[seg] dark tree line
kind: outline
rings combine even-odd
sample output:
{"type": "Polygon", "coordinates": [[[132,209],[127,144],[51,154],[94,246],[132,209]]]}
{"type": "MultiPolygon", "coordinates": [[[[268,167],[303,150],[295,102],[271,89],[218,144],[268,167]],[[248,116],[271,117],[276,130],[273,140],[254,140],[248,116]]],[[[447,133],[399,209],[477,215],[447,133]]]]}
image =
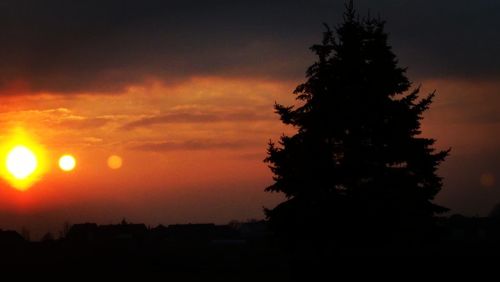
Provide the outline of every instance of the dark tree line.
{"type": "Polygon", "coordinates": [[[287,200],[266,212],[271,225],[278,234],[290,239],[306,238],[310,236],[321,237],[341,244],[355,240],[391,240],[404,238],[423,239],[432,227],[435,215],[448,210],[432,202],[442,187],[442,179],[435,172],[450,151],[436,151],[433,146],[436,140],[422,137],[420,130],[422,115],[429,107],[434,97],[435,92],[420,98],[419,87],[413,87],[406,75],[406,69],[398,66],[398,61],[389,44],[383,20],[372,18],[359,18],[351,1],[347,6],[343,21],[336,29],[327,26],[321,43],[311,47],[317,58],[316,62],[307,69],[307,80],[296,88],[294,93],[298,102],[296,106],[274,105],[282,122],[297,129],[297,134],[290,136],[282,136],[278,143],[270,143],[266,160],[274,175],[274,183],[265,191],[283,193],[287,200]]]}

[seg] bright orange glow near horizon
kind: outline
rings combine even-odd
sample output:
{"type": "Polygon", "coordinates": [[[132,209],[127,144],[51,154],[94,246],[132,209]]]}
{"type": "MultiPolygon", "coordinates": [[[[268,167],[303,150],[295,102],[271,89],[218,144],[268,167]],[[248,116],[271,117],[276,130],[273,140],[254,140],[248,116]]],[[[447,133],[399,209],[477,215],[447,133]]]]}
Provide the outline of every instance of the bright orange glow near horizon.
{"type": "Polygon", "coordinates": [[[276,139],[289,128],[284,128],[273,112],[273,102],[293,103],[290,92],[297,82],[217,77],[194,77],[188,80],[170,84],[154,81],[133,86],[112,95],[87,94],[63,95],[56,93],[34,93],[30,95],[6,96],[0,106],[0,163],[5,163],[8,152],[18,145],[23,145],[34,152],[38,162],[37,170],[22,185],[6,169],[0,176],[0,220],[4,223],[0,228],[25,226],[35,231],[57,230],[64,221],[75,223],[84,221],[111,222],[117,217],[150,224],[176,222],[210,222],[223,223],[235,219],[258,218],[262,216],[262,206],[271,207],[282,198],[278,195],[268,195],[262,191],[272,179],[266,164],[262,162],[269,138],[276,139]],[[75,157],[77,167],[69,173],[59,168],[59,157],[68,153],[75,157]]]}
{"type": "Polygon", "coordinates": [[[1,168],[1,176],[14,188],[20,191],[27,191],[33,184],[37,182],[46,171],[47,167],[46,160],[45,151],[42,146],[36,143],[32,137],[27,135],[22,129],[16,129],[10,137],[8,142],[4,143],[0,151],[0,158],[4,161],[4,165],[1,168]]]}

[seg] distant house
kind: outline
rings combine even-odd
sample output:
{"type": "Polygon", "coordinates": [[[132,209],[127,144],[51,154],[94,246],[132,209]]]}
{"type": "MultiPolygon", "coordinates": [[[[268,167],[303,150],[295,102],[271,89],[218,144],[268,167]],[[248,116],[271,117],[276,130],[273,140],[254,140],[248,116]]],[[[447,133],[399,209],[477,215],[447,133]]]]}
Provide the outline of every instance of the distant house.
{"type": "Polygon", "coordinates": [[[98,225],[94,223],[86,223],[82,224],[75,224],[70,228],[66,237],[67,241],[77,243],[103,243],[110,244],[108,243],[127,244],[134,244],[143,242],[148,234],[148,228],[143,224],[129,224],[125,223],[114,225],[98,225]]]}
{"type": "Polygon", "coordinates": [[[81,224],[75,224],[70,227],[66,236],[66,240],[77,243],[92,242],[96,240],[98,235],[98,228],[97,224],[93,223],[85,223],[81,224]]]}
{"type": "Polygon", "coordinates": [[[246,243],[246,240],[242,239],[241,233],[236,229],[232,226],[228,225],[218,225],[216,226],[215,227],[215,232],[212,240],[210,243],[215,246],[227,246],[242,245],[246,243]]]}
{"type": "Polygon", "coordinates": [[[154,232],[163,233],[167,232],[168,228],[168,227],[165,226],[161,224],[156,227],[150,229],[152,230],[150,231],[154,232]]]}
{"type": "Polygon", "coordinates": [[[98,232],[100,239],[104,240],[119,241],[130,241],[143,242],[147,235],[148,230],[145,224],[131,224],[123,223],[116,225],[103,225],[98,227],[98,232]]]}
{"type": "Polygon", "coordinates": [[[269,229],[268,224],[266,221],[262,220],[260,221],[255,221],[247,222],[239,224],[239,225],[238,229],[241,234],[242,238],[246,239],[247,240],[261,240],[270,237],[271,233],[269,229]]]}
{"type": "Polygon", "coordinates": [[[231,226],[227,225],[203,224],[176,224],[167,226],[159,225],[157,227],[150,229],[150,240],[155,241],[160,241],[174,244],[178,243],[199,244],[226,245],[230,244],[232,245],[245,243],[241,238],[239,231],[231,226]]]}
{"type": "Polygon", "coordinates": [[[227,225],[216,225],[214,231],[214,239],[219,240],[237,240],[241,239],[241,235],[240,232],[231,226],[227,225]]]}
{"type": "Polygon", "coordinates": [[[500,220],[495,218],[483,217],[467,217],[459,215],[454,215],[448,218],[443,218],[439,221],[439,225],[443,231],[442,234],[442,239],[457,242],[480,242],[485,241],[496,242],[500,242],[500,220]]]}
{"type": "Polygon", "coordinates": [[[10,230],[1,230],[0,228],[0,246],[3,248],[15,247],[20,246],[26,243],[26,241],[18,232],[10,230]]]}
{"type": "Polygon", "coordinates": [[[173,225],[168,225],[166,232],[168,239],[178,241],[204,242],[208,242],[212,240],[216,232],[216,228],[214,224],[177,224],[173,225]]]}
{"type": "Polygon", "coordinates": [[[259,240],[268,237],[269,233],[266,222],[262,221],[243,223],[237,226],[229,225],[216,225],[211,223],[201,224],[176,224],[167,226],[159,225],[155,228],[149,229],[143,224],[131,224],[124,222],[114,225],[99,225],[92,223],[76,224],[70,227],[66,237],[67,243],[82,244],[80,245],[93,244],[105,247],[129,247],[133,248],[143,244],[154,244],[159,243],[165,246],[169,245],[174,246],[178,244],[184,245],[239,245],[244,244],[249,240],[259,240]]]}
{"type": "Polygon", "coordinates": [[[168,227],[165,226],[160,224],[156,227],[150,229],[150,237],[153,239],[159,239],[166,238],[168,235],[168,227]]]}

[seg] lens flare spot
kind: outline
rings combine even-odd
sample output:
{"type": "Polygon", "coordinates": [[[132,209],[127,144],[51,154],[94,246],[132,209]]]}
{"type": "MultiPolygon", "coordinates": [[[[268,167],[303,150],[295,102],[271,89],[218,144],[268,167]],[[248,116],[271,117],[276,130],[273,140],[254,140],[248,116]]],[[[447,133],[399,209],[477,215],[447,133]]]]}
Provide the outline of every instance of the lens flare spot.
{"type": "Polygon", "coordinates": [[[66,155],[61,156],[59,160],[59,166],[61,170],[68,172],[74,170],[75,166],[76,166],[76,162],[75,158],[71,155],[66,154],[66,155]]]}
{"type": "Polygon", "coordinates": [[[6,161],[6,166],[9,173],[16,179],[23,180],[30,176],[36,170],[38,163],[37,159],[35,155],[31,150],[24,146],[20,145],[15,147],[8,153],[6,161]]]}
{"type": "Polygon", "coordinates": [[[108,158],[107,163],[109,167],[109,168],[114,169],[118,169],[122,167],[123,161],[121,157],[116,155],[113,155],[108,158]]]}
{"type": "Polygon", "coordinates": [[[495,184],[495,176],[491,173],[483,173],[480,177],[480,184],[484,187],[489,188],[494,186],[495,184]]]}

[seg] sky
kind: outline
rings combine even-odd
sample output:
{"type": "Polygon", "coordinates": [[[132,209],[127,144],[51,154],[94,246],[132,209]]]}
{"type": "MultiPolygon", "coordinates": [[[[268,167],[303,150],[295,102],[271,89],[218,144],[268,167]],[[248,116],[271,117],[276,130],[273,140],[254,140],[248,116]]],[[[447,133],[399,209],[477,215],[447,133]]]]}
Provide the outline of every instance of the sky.
{"type": "MultiPolygon", "coordinates": [[[[263,218],[263,207],[272,207],[284,199],[280,196],[262,191],[272,183],[272,175],[264,162],[267,143],[293,131],[283,126],[273,111],[273,103],[293,104],[293,89],[305,79],[305,70],[315,60],[308,48],[321,40],[324,22],[334,27],[340,23],[345,1],[332,0],[288,1],[126,1],[1,0],[0,8],[0,143],[4,143],[21,131],[46,152],[46,170],[26,192],[17,191],[6,181],[0,182],[0,228],[15,229],[28,228],[36,235],[49,230],[56,233],[67,222],[117,223],[123,218],[133,222],[144,222],[149,225],[197,222],[227,223],[231,220],[263,218]],[[57,167],[57,158],[66,152],[74,155],[78,163],[74,171],[62,172],[57,167]],[[110,155],[119,155],[123,161],[122,168],[111,170],[106,163],[110,155]]],[[[390,43],[414,86],[422,85],[423,93],[436,90],[437,96],[430,110],[424,115],[423,136],[437,138],[436,149],[452,148],[451,155],[438,171],[445,178],[443,187],[435,202],[467,215],[486,215],[500,199],[500,93],[500,2],[493,0],[449,0],[433,1],[359,0],[354,2],[361,15],[379,16],[386,20],[390,43]]]]}

